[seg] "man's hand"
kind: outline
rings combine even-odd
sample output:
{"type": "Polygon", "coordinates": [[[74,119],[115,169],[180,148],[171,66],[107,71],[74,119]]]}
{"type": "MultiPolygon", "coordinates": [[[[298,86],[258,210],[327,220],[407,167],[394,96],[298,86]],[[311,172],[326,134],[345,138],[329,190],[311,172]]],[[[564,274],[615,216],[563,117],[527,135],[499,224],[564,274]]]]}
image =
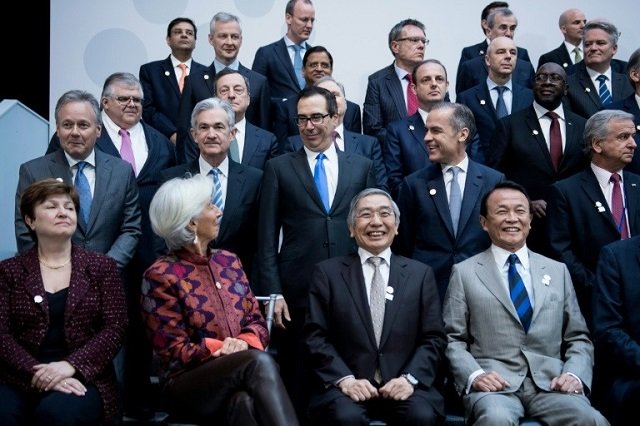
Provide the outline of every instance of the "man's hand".
{"type": "Polygon", "coordinates": [[[291,321],[291,318],[289,313],[288,306],[284,298],[279,297],[275,302],[274,317],[274,322],[277,327],[284,329],[286,329],[284,322],[284,320],[291,321]]]}
{"type": "Polygon", "coordinates": [[[356,402],[368,400],[378,396],[378,390],[366,379],[356,379],[352,377],[348,377],[337,384],[342,392],[356,402]]]}
{"type": "Polygon", "coordinates": [[[552,379],[550,386],[551,391],[556,391],[570,393],[581,394],[584,392],[582,384],[576,377],[568,373],[564,373],[559,376],[552,379]]]}
{"type": "Polygon", "coordinates": [[[541,218],[546,216],[546,210],[547,204],[545,200],[541,199],[539,200],[532,200],[531,202],[532,212],[536,217],[541,218]]]}
{"type": "Polygon", "coordinates": [[[385,385],[378,389],[379,393],[383,398],[397,400],[406,400],[412,395],[414,391],[414,387],[404,377],[400,377],[389,380],[385,385]]]}
{"type": "Polygon", "coordinates": [[[489,372],[481,374],[475,378],[472,384],[471,388],[476,391],[485,392],[492,392],[501,391],[511,386],[508,382],[497,373],[495,372],[489,372]]]}

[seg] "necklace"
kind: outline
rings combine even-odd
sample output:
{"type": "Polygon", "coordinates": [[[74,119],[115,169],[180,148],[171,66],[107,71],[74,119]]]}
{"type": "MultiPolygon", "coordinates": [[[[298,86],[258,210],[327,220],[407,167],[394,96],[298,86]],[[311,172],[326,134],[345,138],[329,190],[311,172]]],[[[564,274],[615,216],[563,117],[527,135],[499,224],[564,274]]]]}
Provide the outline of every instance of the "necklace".
{"type": "Polygon", "coordinates": [[[62,268],[68,265],[71,261],[71,257],[70,257],[63,263],[59,265],[53,265],[49,264],[40,257],[39,258],[39,263],[49,269],[53,270],[57,270],[62,268]]]}

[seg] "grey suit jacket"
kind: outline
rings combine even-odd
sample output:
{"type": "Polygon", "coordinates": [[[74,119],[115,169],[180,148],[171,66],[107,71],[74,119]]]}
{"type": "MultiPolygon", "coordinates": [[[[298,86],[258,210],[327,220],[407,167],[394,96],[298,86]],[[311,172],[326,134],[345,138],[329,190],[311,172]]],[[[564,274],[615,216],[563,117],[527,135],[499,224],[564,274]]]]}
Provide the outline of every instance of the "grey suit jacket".
{"type": "MultiPolygon", "coordinates": [[[[96,171],[94,194],[88,223],[86,227],[79,222],[72,239],[74,243],[87,249],[104,253],[113,258],[121,269],[128,264],[135,252],[141,233],[141,212],[139,204],[138,190],[134,174],[130,165],[123,160],[104,153],[99,150],[95,150],[96,171]]],[[[73,185],[72,174],[62,148],[52,153],[25,163],[20,166],[15,205],[15,226],[18,251],[23,253],[34,245],[19,210],[20,196],[27,187],[36,181],[47,178],[62,178],[68,185],[73,185]]]]}
{"type": "MultiPolygon", "coordinates": [[[[505,393],[515,392],[521,385],[529,371],[536,386],[543,390],[549,390],[551,380],[565,372],[571,372],[579,377],[587,389],[591,387],[593,359],[593,345],[588,336],[588,330],[578,305],[569,273],[565,265],[529,251],[531,280],[534,293],[534,307],[532,320],[528,333],[524,331],[491,252],[490,248],[454,266],[443,309],[443,315],[449,344],[446,350],[457,391],[464,394],[470,374],[478,370],[495,371],[512,385],[505,393]]],[[[483,396],[484,392],[470,392],[471,404],[483,396]]]]}

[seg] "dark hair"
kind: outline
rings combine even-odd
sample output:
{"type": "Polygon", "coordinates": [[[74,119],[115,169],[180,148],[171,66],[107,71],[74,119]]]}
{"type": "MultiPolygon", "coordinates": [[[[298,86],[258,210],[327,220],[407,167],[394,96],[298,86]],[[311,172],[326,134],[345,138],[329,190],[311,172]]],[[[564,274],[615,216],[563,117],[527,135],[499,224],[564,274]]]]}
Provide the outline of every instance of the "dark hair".
{"type": "Polygon", "coordinates": [[[308,60],[308,56],[314,53],[326,53],[329,59],[330,65],[332,69],[333,67],[333,58],[329,51],[323,46],[314,46],[307,49],[304,55],[302,63],[304,68],[306,65],[308,60]]]}
{"type": "Polygon", "coordinates": [[[227,75],[235,74],[239,74],[243,79],[245,83],[247,89],[247,93],[250,97],[250,84],[248,78],[238,71],[229,68],[225,68],[217,73],[214,78],[213,87],[214,96],[217,96],[217,83],[220,78],[227,75]]]}
{"type": "MultiPolygon", "coordinates": [[[[498,8],[493,11],[488,15],[487,20],[487,26],[491,29],[493,29],[495,22],[497,16],[503,16],[507,17],[514,16],[515,18],[514,12],[507,8],[498,8]]],[[[517,24],[517,18],[516,20],[516,26],[517,24]]]]}
{"type": "Polygon", "coordinates": [[[335,96],[331,92],[324,88],[312,85],[304,88],[299,92],[297,96],[296,105],[300,102],[301,99],[308,98],[317,95],[319,95],[325,98],[327,107],[327,112],[332,116],[337,115],[337,102],[335,96]]]}
{"type": "Polygon", "coordinates": [[[633,87],[634,85],[634,88],[636,84],[637,83],[630,79],[630,73],[631,71],[636,69],[640,69],[640,48],[638,48],[630,55],[627,66],[627,73],[630,81],[633,87]]]}
{"type": "Polygon", "coordinates": [[[494,1],[485,6],[482,10],[481,15],[481,20],[486,20],[491,12],[492,11],[499,8],[508,8],[509,4],[506,2],[498,1],[494,1]]]}
{"type": "Polygon", "coordinates": [[[192,26],[194,33],[194,39],[197,39],[197,28],[193,20],[189,18],[185,17],[177,17],[170,22],[167,27],[167,37],[170,37],[173,27],[180,23],[186,22],[192,26]]]}
{"type": "MultiPolygon", "coordinates": [[[[74,186],[65,183],[60,179],[48,178],[33,182],[23,192],[20,197],[19,207],[22,218],[26,223],[26,218],[35,219],[35,211],[36,207],[46,201],[47,198],[54,195],[68,195],[71,199],[74,205],[76,212],[79,212],[80,203],[78,194],[74,186]]],[[[30,235],[34,242],[38,240],[35,233],[31,228],[27,226],[30,235]]]]}
{"type": "Polygon", "coordinates": [[[484,195],[481,201],[480,210],[480,215],[486,218],[488,210],[487,202],[489,197],[497,190],[504,189],[510,189],[518,191],[522,193],[526,197],[529,207],[530,212],[532,212],[531,201],[529,196],[525,188],[521,185],[515,182],[508,180],[504,180],[506,181],[499,182],[490,190],[484,195]]]}

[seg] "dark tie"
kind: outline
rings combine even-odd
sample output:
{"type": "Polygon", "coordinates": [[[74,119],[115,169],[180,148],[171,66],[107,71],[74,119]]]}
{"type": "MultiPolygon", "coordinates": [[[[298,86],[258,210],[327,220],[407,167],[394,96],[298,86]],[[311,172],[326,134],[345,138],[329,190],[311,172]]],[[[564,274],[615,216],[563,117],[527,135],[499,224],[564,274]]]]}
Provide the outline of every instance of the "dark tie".
{"type": "Polygon", "coordinates": [[[454,235],[457,235],[458,225],[461,210],[462,196],[460,187],[458,183],[458,174],[460,171],[460,167],[454,166],[449,169],[453,176],[451,181],[450,192],[449,206],[452,222],[454,233],[454,235]]]}
{"type": "Polygon", "coordinates": [[[306,83],[303,76],[302,69],[302,61],[301,52],[302,46],[293,44],[292,46],[294,50],[294,69],[298,83],[301,89],[305,87],[306,83]]]}
{"type": "Polygon", "coordinates": [[[545,113],[551,120],[549,135],[550,154],[553,166],[556,172],[559,170],[561,159],[562,161],[562,140],[560,126],[558,118],[558,114],[552,111],[545,113]]]}
{"type": "Polygon", "coordinates": [[[120,129],[119,134],[121,137],[121,145],[120,154],[121,158],[129,163],[132,167],[136,174],[136,164],[133,152],[132,146],[132,142],[130,138],[129,132],[125,129],[120,129]]]}
{"type": "Polygon", "coordinates": [[[209,174],[212,175],[213,184],[212,195],[212,200],[213,204],[217,206],[223,212],[225,202],[223,194],[222,186],[220,177],[220,173],[221,173],[219,169],[214,167],[210,170],[209,174]]]}
{"type": "Polygon", "coordinates": [[[380,264],[384,260],[380,257],[373,256],[368,258],[366,261],[374,266],[374,272],[371,284],[370,293],[370,307],[373,326],[376,342],[379,346],[382,331],[385,307],[385,285],[380,270],[380,264]]]}
{"type": "Polygon", "coordinates": [[[336,149],[336,151],[342,151],[339,146],[338,144],[338,140],[339,136],[338,132],[334,131],[333,133],[332,131],[332,140],[334,145],[336,149]]]}
{"type": "Polygon", "coordinates": [[[314,172],[314,181],[318,190],[320,197],[327,213],[330,209],[327,176],[324,166],[323,161],[326,157],[324,153],[319,153],[316,157],[316,162],[314,172]]]}
{"type": "Polygon", "coordinates": [[[411,74],[405,74],[405,78],[408,82],[406,94],[407,96],[407,111],[408,117],[416,113],[418,109],[418,100],[417,95],[411,87],[413,83],[412,76],[411,74]]]}
{"type": "Polygon", "coordinates": [[[599,95],[602,105],[605,106],[609,105],[613,101],[612,96],[606,84],[608,78],[604,75],[600,75],[596,78],[599,82],[599,95]]]}
{"type": "Polygon", "coordinates": [[[503,96],[503,94],[507,88],[506,86],[497,86],[493,89],[498,92],[498,95],[496,103],[496,111],[498,118],[502,118],[508,115],[508,113],[506,105],[503,96]]]}
{"type": "Polygon", "coordinates": [[[516,254],[510,254],[508,260],[509,264],[508,275],[509,286],[510,292],[510,296],[524,329],[527,333],[531,322],[533,310],[523,281],[516,268],[516,263],[518,262],[518,258],[516,254]]]}
{"type": "Polygon", "coordinates": [[[83,222],[83,225],[86,227],[89,221],[92,199],[91,189],[87,178],[83,171],[88,163],[84,161],[81,161],[76,164],[77,169],[74,184],[79,194],[80,208],[80,217],[83,222]]]}
{"type": "Polygon", "coordinates": [[[622,239],[627,239],[629,236],[626,221],[625,209],[623,199],[622,191],[620,183],[622,177],[617,173],[613,173],[610,178],[610,182],[613,182],[612,199],[612,214],[617,228],[620,233],[622,239]]]}

